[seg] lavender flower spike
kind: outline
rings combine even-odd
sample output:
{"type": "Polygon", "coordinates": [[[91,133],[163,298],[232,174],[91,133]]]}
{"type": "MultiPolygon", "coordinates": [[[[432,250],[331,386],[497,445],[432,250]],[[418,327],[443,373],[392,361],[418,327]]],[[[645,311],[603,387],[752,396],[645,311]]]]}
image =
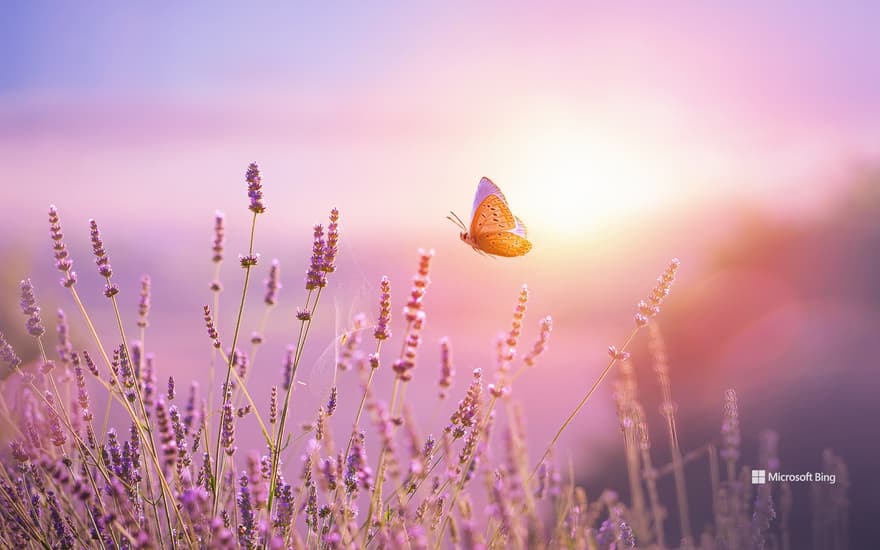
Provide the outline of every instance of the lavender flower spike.
{"type": "Polygon", "coordinates": [[[266,290],[264,301],[266,305],[273,306],[277,304],[277,296],[278,292],[282,287],[280,280],[280,263],[278,259],[273,259],[268,276],[265,280],[266,290]]]}
{"type": "Polygon", "coordinates": [[[20,365],[22,361],[18,356],[13,347],[7,341],[2,333],[0,333],[0,360],[8,363],[10,368],[14,369],[20,365]]]}
{"type": "Polygon", "coordinates": [[[50,205],[48,211],[50,226],[50,235],[53,242],[53,248],[56,264],[56,268],[65,275],[60,282],[62,286],[70,288],[75,285],[77,278],[76,274],[72,269],[73,264],[69,254],[63,241],[63,234],[57,210],[54,205],[50,205]]]}
{"type": "Polygon", "coordinates": [[[258,165],[254,162],[249,165],[246,174],[246,181],[248,185],[248,195],[250,199],[250,204],[249,209],[256,214],[265,212],[266,208],[263,199],[261,176],[258,165]]]}
{"type": "Polygon", "coordinates": [[[221,211],[217,210],[215,214],[214,236],[212,246],[213,255],[212,260],[214,263],[218,263],[222,261],[224,256],[225,236],[225,214],[221,211]]]}
{"type": "Polygon", "coordinates": [[[339,238],[338,227],[339,212],[337,208],[333,208],[330,213],[329,218],[329,223],[327,229],[327,236],[326,245],[324,251],[323,270],[326,272],[334,272],[336,269],[335,262],[338,251],[338,242],[339,238]]]}
{"type": "Polygon", "coordinates": [[[391,305],[390,282],[387,276],[383,276],[380,283],[380,310],[376,327],[374,333],[375,339],[380,340],[388,339],[391,335],[390,327],[391,317],[391,305]]]}
{"type": "Polygon", "coordinates": [[[317,288],[324,288],[327,284],[327,278],[324,269],[325,240],[324,235],[324,230],[322,225],[318,224],[313,227],[313,247],[310,265],[306,277],[306,290],[313,290],[317,288]]]}
{"type": "Polygon", "coordinates": [[[98,267],[99,274],[108,280],[104,290],[105,296],[109,298],[115,295],[119,292],[117,285],[113,284],[109,280],[112,275],[112,268],[105,248],[100,233],[97,223],[94,219],[90,219],[89,222],[92,247],[95,258],[95,262],[98,267]]]}
{"type": "Polygon", "coordinates": [[[145,328],[148,326],[148,318],[151,305],[151,280],[149,275],[143,275],[141,279],[141,291],[138,306],[138,315],[139,317],[137,323],[138,327],[145,328]]]}
{"type": "Polygon", "coordinates": [[[21,281],[20,285],[21,291],[21,301],[20,303],[23,314],[28,317],[26,324],[27,331],[30,335],[39,338],[46,332],[40,316],[40,309],[37,304],[34,292],[34,288],[30,278],[21,281]]]}

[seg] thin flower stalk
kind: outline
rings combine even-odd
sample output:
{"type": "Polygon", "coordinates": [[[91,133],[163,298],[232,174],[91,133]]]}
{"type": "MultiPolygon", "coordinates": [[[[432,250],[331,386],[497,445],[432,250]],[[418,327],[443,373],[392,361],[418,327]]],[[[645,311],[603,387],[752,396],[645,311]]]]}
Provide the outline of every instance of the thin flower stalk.
{"type": "MultiPolygon", "coordinates": [[[[247,255],[242,257],[240,262],[245,271],[241,297],[234,327],[231,347],[232,353],[227,357],[225,380],[221,390],[225,393],[229,387],[230,379],[233,373],[233,360],[237,347],[250,279],[251,272],[257,261],[257,256],[254,252],[254,241],[257,216],[266,210],[263,200],[261,177],[259,169],[256,163],[251,163],[246,172],[245,178],[248,185],[248,195],[251,201],[249,208],[252,212],[248,250],[247,255]]],[[[212,480],[213,496],[212,515],[216,515],[221,498],[222,488],[221,481],[226,460],[221,458],[221,443],[227,412],[225,405],[221,410],[217,430],[218,430],[214,455],[214,465],[215,469],[212,480]]]]}
{"type": "Polygon", "coordinates": [[[659,313],[662,301],[668,294],[680,263],[678,259],[673,259],[667,268],[658,280],[658,284],[652,291],[647,301],[639,302],[635,320],[635,327],[619,348],[612,346],[609,350],[610,360],[597,378],[580,401],[564,421],[554,436],[531,473],[530,478],[534,477],[541,465],[548,456],[562,434],[601,384],[618,361],[628,357],[626,350],[640,329],[647,325],[650,319],[659,313]]]}
{"type": "Polygon", "coordinates": [[[675,416],[676,404],[672,401],[671,386],[668,367],[668,358],[660,330],[656,322],[649,324],[649,332],[650,336],[649,345],[654,365],[654,370],[658,377],[662,395],[661,410],[666,423],[670,444],[674,477],[682,538],[685,544],[693,544],[693,537],[691,529],[683,460],[678,435],[675,416]]]}

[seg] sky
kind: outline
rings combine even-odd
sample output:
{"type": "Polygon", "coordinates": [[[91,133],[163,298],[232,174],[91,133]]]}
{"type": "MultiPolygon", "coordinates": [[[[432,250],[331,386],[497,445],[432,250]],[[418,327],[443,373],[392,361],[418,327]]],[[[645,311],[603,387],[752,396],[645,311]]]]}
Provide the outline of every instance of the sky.
{"type": "MultiPolygon", "coordinates": [[[[880,4],[868,2],[605,3],[601,2],[364,3],[118,2],[58,3],[3,2],[0,35],[0,256],[11,284],[30,274],[45,295],[64,304],[49,255],[45,216],[49,203],[58,205],[81,281],[99,323],[113,329],[88,257],[86,219],[99,220],[132,312],[138,276],[148,271],[154,279],[155,350],[169,364],[201,365],[205,350],[180,334],[202,334],[200,310],[212,272],[209,247],[214,210],[228,213],[230,259],[245,247],[249,219],[242,175],[251,160],[262,166],[268,213],[259,220],[256,244],[264,259],[281,258],[285,282],[277,329],[269,329],[265,362],[279,365],[309,252],[311,227],[334,205],[342,212],[343,241],[333,305],[320,334],[332,335],[358,310],[372,311],[378,278],[388,273],[397,292],[406,292],[419,247],[436,248],[426,342],[449,334],[464,371],[491,358],[493,333],[506,329],[519,286],[527,281],[533,292],[526,338],[532,338],[538,317],[552,313],[557,326],[545,370],[518,393],[539,430],[565,415],[582,391],[569,380],[590,380],[605,360],[604,349],[628,332],[633,308],[672,256],[683,258],[679,285],[692,293],[673,318],[698,333],[705,321],[695,304],[709,302],[721,328],[732,318],[721,301],[733,286],[751,295],[739,301],[744,322],[701,348],[687,333],[670,352],[688,356],[688,342],[703,353],[672,377],[729,366],[690,383],[693,420],[720,413],[720,393],[735,379],[747,389],[747,376],[734,370],[762,338],[800,350],[807,324],[778,336],[770,329],[795,310],[829,330],[833,277],[822,279],[811,303],[794,280],[808,270],[771,272],[767,261],[706,275],[720,248],[738,238],[755,213],[781,223],[808,224],[841,209],[840,198],[861,166],[876,166],[880,156],[880,49],[876,35],[880,4]],[[528,224],[534,251],[515,262],[486,260],[457,241],[458,230],[443,218],[450,209],[466,217],[480,176],[489,176],[503,188],[514,212],[528,224]]],[[[573,427],[570,444],[589,431],[611,454],[620,450],[609,387],[583,424],[573,427]]],[[[304,380],[317,388],[329,380],[327,349],[310,349],[304,380]]],[[[877,320],[856,298],[835,310],[861,328],[877,320]]],[[[4,278],[0,298],[6,308],[18,302],[4,278]]],[[[235,266],[224,266],[228,288],[238,291],[235,266]]],[[[765,394],[743,392],[743,401],[773,403],[765,394]]],[[[588,469],[602,464],[592,453],[582,458],[588,469]]],[[[841,432],[831,422],[817,440],[841,432]]],[[[255,379],[264,394],[272,379],[255,379]]],[[[786,413],[781,404],[766,417],[786,413]]]]}
{"type": "MultiPolygon", "coordinates": [[[[466,211],[471,187],[483,174],[494,178],[520,205],[523,217],[557,237],[586,232],[613,218],[703,201],[738,199],[777,201],[782,193],[793,208],[811,205],[849,161],[875,158],[879,152],[880,70],[871,23],[880,15],[871,3],[837,4],[831,9],[818,3],[708,3],[687,7],[552,3],[540,8],[525,3],[462,5],[388,3],[316,5],[215,3],[127,5],[97,2],[86,5],[35,3],[7,5],[0,40],[0,142],[11,179],[39,182],[42,193],[27,194],[41,210],[49,196],[85,200],[81,190],[126,189],[132,199],[160,205],[169,194],[186,201],[203,195],[208,181],[220,183],[224,173],[237,176],[246,160],[261,160],[270,178],[286,180],[286,199],[306,186],[317,204],[345,191],[355,200],[404,195],[466,211]]],[[[409,226],[420,216],[411,210],[395,218],[409,226]]]]}

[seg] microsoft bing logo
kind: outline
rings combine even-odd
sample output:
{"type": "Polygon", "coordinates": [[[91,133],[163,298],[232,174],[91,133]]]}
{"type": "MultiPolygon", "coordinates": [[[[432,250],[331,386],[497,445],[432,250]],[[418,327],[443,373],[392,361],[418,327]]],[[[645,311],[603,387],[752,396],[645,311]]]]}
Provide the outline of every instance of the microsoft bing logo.
{"type": "Polygon", "coordinates": [[[752,484],[766,484],[766,470],[751,470],[751,480],[752,484]]]}

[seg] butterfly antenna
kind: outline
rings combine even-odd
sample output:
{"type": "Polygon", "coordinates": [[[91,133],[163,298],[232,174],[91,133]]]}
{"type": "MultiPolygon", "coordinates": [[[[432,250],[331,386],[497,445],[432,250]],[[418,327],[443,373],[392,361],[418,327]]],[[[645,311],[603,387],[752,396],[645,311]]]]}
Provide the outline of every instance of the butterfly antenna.
{"type": "Polygon", "coordinates": [[[452,211],[450,211],[450,215],[451,213],[457,221],[457,223],[463,230],[467,231],[467,227],[465,223],[459,218],[459,216],[452,211]]]}

